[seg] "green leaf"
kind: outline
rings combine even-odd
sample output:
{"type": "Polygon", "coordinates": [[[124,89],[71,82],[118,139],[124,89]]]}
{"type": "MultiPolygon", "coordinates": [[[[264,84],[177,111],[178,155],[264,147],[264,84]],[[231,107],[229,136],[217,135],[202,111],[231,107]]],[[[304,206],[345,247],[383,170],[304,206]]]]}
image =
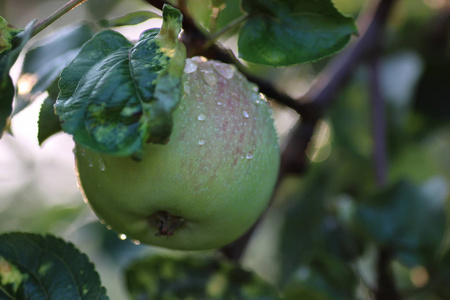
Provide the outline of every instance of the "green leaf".
{"type": "Polygon", "coordinates": [[[283,292],[284,298],[287,300],[307,299],[308,300],[346,300],[355,298],[355,291],[357,284],[357,279],[354,273],[350,267],[341,261],[329,256],[325,256],[312,262],[310,266],[301,268],[296,272],[294,277],[288,282],[283,292]]]}
{"type": "Polygon", "coordinates": [[[122,26],[135,25],[146,21],[152,18],[158,18],[162,17],[153,12],[147,11],[137,11],[128,14],[124,16],[110,20],[103,19],[98,22],[100,26],[108,28],[113,27],[118,27],[122,26]]]}
{"type": "Polygon", "coordinates": [[[99,276],[85,254],[80,253],[72,244],[50,235],[43,236],[29,233],[9,233],[0,235],[0,299],[62,299],[66,300],[77,299],[109,299],[106,295],[106,290],[101,285],[99,276]]]}
{"type": "Polygon", "coordinates": [[[291,202],[287,209],[280,235],[281,236],[279,252],[284,254],[281,258],[282,282],[285,283],[300,265],[306,264],[321,250],[323,239],[320,234],[321,226],[326,215],[325,206],[324,204],[329,192],[327,188],[327,176],[322,172],[315,170],[311,170],[307,179],[303,182],[300,190],[295,192],[290,198],[296,202],[291,202]]]}
{"type": "Polygon", "coordinates": [[[61,127],[58,116],[54,112],[54,105],[56,101],[56,96],[55,98],[51,97],[47,97],[44,101],[41,107],[39,115],[38,124],[38,141],[40,146],[47,138],[61,131],[61,127]]]}
{"type": "Polygon", "coordinates": [[[0,138],[3,132],[6,128],[9,121],[12,110],[12,103],[14,98],[15,90],[12,80],[9,74],[11,68],[17,59],[21,51],[31,37],[35,21],[31,21],[23,31],[15,35],[10,49],[5,51],[0,54],[0,138]]]}
{"type": "Polygon", "coordinates": [[[405,181],[398,183],[375,195],[359,207],[357,213],[357,221],[361,228],[368,234],[382,247],[391,250],[397,259],[408,266],[425,265],[433,260],[443,240],[446,220],[445,213],[445,192],[441,192],[446,189],[445,181],[434,178],[421,187],[405,181]]]}
{"type": "Polygon", "coordinates": [[[26,53],[22,69],[22,74],[34,74],[36,82],[31,91],[33,95],[47,90],[59,76],[63,68],[73,59],[80,49],[83,44],[93,37],[93,32],[90,26],[86,24],[78,24],[76,25],[63,28],[55,32],[50,36],[44,39],[39,40],[37,44],[33,45],[31,49],[26,53]]]}
{"type": "Polygon", "coordinates": [[[86,11],[95,19],[100,19],[105,18],[105,16],[111,12],[122,0],[90,0],[86,2],[87,7],[86,11]]]}
{"type": "Polygon", "coordinates": [[[273,66],[284,66],[315,61],[331,55],[342,49],[349,41],[352,35],[357,32],[353,19],[342,15],[337,11],[330,0],[243,0],[242,5],[245,11],[249,13],[249,18],[241,30],[238,43],[240,57],[250,62],[273,66]]]}
{"type": "Polygon", "coordinates": [[[75,141],[83,146],[97,151],[114,155],[127,156],[131,155],[139,156],[146,142],[165,143],[169,137],[172,126],[172,113],[181,98],[181,81],[185,60],[185,48],[178,40],[178,35],[181,29],[182,15],[178,10],[166,5],[163,10],[163,25],[159,32],[152,29],[142,33],[138,43],[134,45],[117,32],[108,30],[101,32],[88,41],[70,64],[62,71],[59,85],[61,90],[55,105],[57,114],[62,122],[62,127],[65,132],[72,134],[75,141]]]}
{"type": "Polygon", "coordinates": [[[181,258],[176,258],[161,256],[153,256],[133,263],[126,271],[126,280],[129,291],[133,299],[238,299],[279,299],[278,293],[274,288],[254,274],[228,262],[205,256],[192,256],[181,258]]]}
{"type": "Polygon", "coordinates": [[[9,50],[13,47],[12,43],[14,38],[18,33],[22,31],[22,29],[18,29],[10,25],[4,18],[0,16],[0,55],[9,50]]]}

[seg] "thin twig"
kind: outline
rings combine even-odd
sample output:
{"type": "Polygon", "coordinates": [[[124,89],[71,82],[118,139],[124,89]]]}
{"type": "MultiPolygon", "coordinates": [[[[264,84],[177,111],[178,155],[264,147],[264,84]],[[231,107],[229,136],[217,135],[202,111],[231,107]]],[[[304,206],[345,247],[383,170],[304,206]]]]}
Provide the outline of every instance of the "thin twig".
{"type": "Polygon", "coordinates": [[[375,54],[368,64],[369,68],[370,94],[372,118],[373,145],[373,151],[375,174],[377,185],[381,187],[385,186],[387,178],[387,160],[386,137],[386,129],[385,106],[384,100],[381,91],[379,73],[379,62],[378,55],[375,54]]]}
{"type": "Polygon", "coordinates": [[[32,35],[33,36],[37,35],[37,34],[57,20],[62,16],[87,0],[71,0],[59,9],[56,11],[49,17],[35,25],[32,35]]]}

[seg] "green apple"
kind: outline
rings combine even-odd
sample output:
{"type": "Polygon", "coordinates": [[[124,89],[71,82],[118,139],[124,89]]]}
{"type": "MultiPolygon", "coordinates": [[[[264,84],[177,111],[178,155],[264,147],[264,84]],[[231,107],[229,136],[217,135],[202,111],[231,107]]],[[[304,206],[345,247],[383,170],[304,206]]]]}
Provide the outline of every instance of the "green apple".
{"type": "Polygon", "coordinates": [[[116,231],[143,243],[174,249],[192,250],[213,249],[229,244],[245,233],[257,220],[268,204],[276,181],[279,165],[279,147],[269,104],[251,83],[231,65],[196,57],[187,60],[183,78],[184,95],[174,113],[174,127],[168,143],[164,145],[147,143],[143,160],[138,162],[128,157],[116,157],[87,150],[77,145],[75,151],[78,178],[86,200],[100,219],[116,231]]]}

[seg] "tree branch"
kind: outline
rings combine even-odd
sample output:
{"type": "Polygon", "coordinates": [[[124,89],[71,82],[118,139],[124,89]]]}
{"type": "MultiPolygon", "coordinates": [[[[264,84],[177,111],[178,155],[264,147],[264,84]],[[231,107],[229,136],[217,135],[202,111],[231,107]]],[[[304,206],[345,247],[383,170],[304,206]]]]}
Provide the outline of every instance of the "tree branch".
{"type": "Polygon", "coordinates": [[[52,14],[51,16],[39,23],[35,25],[34,30],[33,28],[32,36],[36,35],[57,20],[62,16],[87,0],[70,0],[64,5],[59,9],[52,14]]]}

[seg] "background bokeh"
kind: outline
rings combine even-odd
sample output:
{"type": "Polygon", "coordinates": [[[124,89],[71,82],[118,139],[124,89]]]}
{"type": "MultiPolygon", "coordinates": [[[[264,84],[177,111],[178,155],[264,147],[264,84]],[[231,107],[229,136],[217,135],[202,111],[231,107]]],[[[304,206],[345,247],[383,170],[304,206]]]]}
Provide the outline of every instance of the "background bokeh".
{"type": "MultiPolygon", "coordinates": [[[[367,70],[363,64],[355,71],[346,88],[340,93],[318,128],[308,151],[311,167],[303,178],[291,177],[285,179],[279,190],[273,207],[252,241],[244,260],[244,265],[270,282],[277,283],[283,278],[283,256],[292,254],[280,251],[284,246],[301,251],[297,260],[307,262],[311,257],[310,253],[315,253],[323,248],[352,253],[359,258],[349,263],[360,277],[358,298],[367,299],[365,285],[373,284],[375,277],[373,269],[374,247],[369,238],[343,240],[339,232],[341,223],[350,226],[347,222],[359,201],[376,189],[372,157],[372,141],[368,95],[367,70]],[[316,239],[319,230],[332,245],[324,245],[316,239]],[[289,239],[303,244],[289,246],[289,239]],[[352,249],[336,249],[340,244],[352,249]],[[303,199],[322,199],[312,203],[303,199]],[[325,195],[316,195],[319,190],[325,195]]],[[[401,0],[388,24],[384,52],[381,58],[381,83],[388,109],[389,182],[410,181],[422,187],[437,201],[448,201],[450,178],[450,87],[449,26],[440,24],[449,20],[449,5],[447,0],[401,0]]],[[[86,205],[77,187],[72,150],[73,142],[69,135],[60,132],[39,146],[37,139],[37,123],[40,106],[45,96],[32,99],[32,104],[12,118],[12,135],[6,134],[0,141],[0,231],[48,232],[73,242],[94,261],[111,299],[127,299],[121,269],[136,257],[164,250],[141,245],[137,246],[105,228],[86,205]]],[[[59,20],[33,40],[52,34],[55,29],[84,20],[91,22],[104,18],[117,17],[133,11],[153,9],[143,0],[90,0],[59,20]]],[[[292,96],[297,97],[305,93],[328,60],[316,63],[276,69],[250,66],[292,96]]],[[[17,27],[23,27],[32,19],[42,20],[66,2],[54,0],[0,0],[0,14],[17,27]]],[[[428,271],[419,263],[408,264],[399,257],[393,264],[398,284],[406,289],[424,286],[428,281],[428,271]]],[[[298,118],[294,112],[274,103],[275,120],[281,143],[298,118]]],[[[359,13],[370,1],[355,0],[334,0],[335,5],[341,12],[357,17],[359,13]]],[[[206,24],[209,18],[208,1],[191,1],[193,14],[202,24],[206,24]]],[[[144,28],[159,26],[160,20],[152,20],[139,25],[121,28],[121,32],[131,39],[136,39],[144,28]]],[[[27,80],[20,81],[21,58],[12,70],[12,77],[19,82],[19,89],[27,89],[27,80]]],[[[236,38],[229,34],[221,41],[232,49],[236,49],[236,38]]],[[[299,278],[307,276],[311,270],[300,266],[296,271],[299,278]]],[[[445,253],[448,239],[444,237],[440,252],[445,253]]],[[[409,210],[398,214],[412,214],[409,210]]]]}

